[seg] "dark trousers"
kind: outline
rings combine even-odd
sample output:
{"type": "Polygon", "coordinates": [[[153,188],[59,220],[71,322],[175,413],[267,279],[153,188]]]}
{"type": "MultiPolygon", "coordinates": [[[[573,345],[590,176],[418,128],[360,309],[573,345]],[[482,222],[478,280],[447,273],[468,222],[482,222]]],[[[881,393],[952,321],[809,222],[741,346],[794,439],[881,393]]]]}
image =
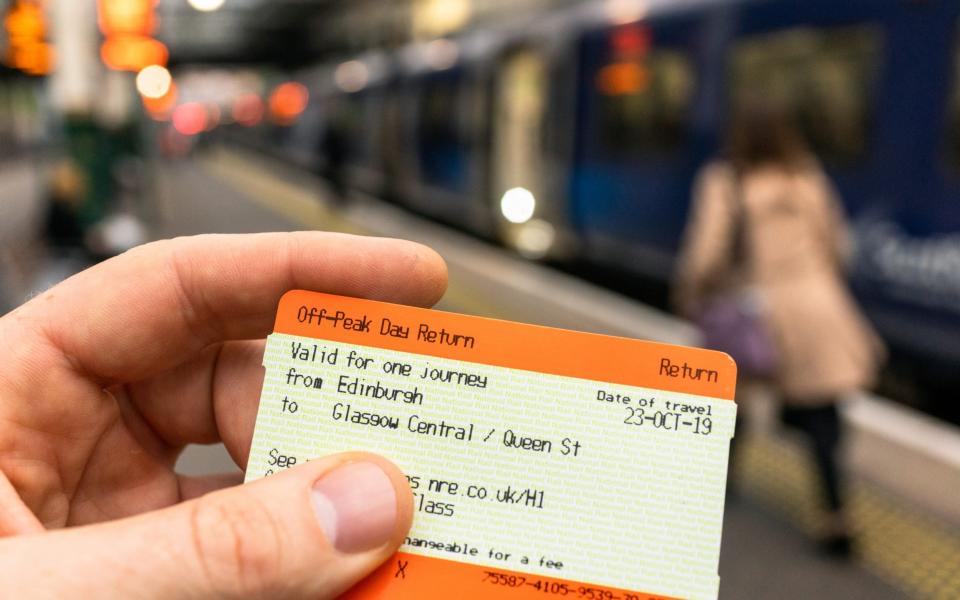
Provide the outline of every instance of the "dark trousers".
{"type": "Polygon", "coordinates": [[[822,406],[803,407],[789,403],[782,408],[781,416],[784,423],[803,432],[811,442],[816,464],[823,486],[827,505],[833,513],[842,510],[844,504],[841,489],[842,482],[838,466],[838,449],[843,431],[835,401],[822,406]]]}

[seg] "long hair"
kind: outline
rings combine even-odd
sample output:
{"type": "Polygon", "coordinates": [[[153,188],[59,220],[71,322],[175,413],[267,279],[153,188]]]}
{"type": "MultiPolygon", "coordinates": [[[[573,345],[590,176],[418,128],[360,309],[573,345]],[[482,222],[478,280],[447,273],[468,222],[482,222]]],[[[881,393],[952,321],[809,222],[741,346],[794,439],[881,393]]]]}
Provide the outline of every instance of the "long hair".
{"type": "Polygon", "coordinates": [[[749,96],[738,102],[726,136],[726,157],[736,171],[742,174],[763,166],[771,166],[794,170],[802,168],[809,158],[809,151],[801,136],[791,123],[784,110],[772,102],[757,96],[749,96]]]}

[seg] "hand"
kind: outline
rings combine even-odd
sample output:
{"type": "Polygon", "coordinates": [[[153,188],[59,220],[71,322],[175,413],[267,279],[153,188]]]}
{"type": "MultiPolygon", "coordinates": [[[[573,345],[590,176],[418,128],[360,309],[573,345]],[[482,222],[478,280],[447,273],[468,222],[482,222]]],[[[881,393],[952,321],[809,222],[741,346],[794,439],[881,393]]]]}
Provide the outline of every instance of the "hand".
{"type": "Polygon", "coordinates": [[[246,464],[262,382],[263,337],[270,331],[281,294],[299,288],[427,306],[439,299],[446,286],[445,264],[434,252],[413,243],[322,233],[187,237],[143,246],[71,278],[0,319],[0,582],[9,597],[134,597],[141,598],[298,597],[327,598],[339,595],[389,557],[401,543],[412,519],[412,498],[404,476],[384,458],[350,453],[316,460],[240,488],[241,473],[192,479],[174,473],[174,463],[186,444],[223,442],[240,468],[246,464]]]}

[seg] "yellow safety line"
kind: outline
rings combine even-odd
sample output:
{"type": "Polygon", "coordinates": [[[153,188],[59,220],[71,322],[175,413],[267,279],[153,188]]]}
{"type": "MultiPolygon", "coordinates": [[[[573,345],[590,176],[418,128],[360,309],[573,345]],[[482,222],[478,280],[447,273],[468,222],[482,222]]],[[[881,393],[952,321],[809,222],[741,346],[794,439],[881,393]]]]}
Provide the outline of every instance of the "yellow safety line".
{"type": "MultiPolygon", "coordinates": [[[[922,514],[877,486],[861,480],[853,480],[848,486],[850,514],[857,534],[857,560],[867,569],[889,584],[913,596],[938,600],[955,600],[960,598],[960,530],[946,521],[922,514]]],[[[737,475],[739,481],[748,494],[760,500],[763,505],[784,517],[811,537],[819,534],[824,528],[824,514],[820,508],[818,483],[814,479],[811,459],[796,446],[765,435],[747,435],[741,444],[737,475]]]]}
{"type": "Polygon", "coordinates": [[[353,233],[360,233],[358,229],[340,218],[321,201],[318,193],[312,194],[304,190],[302,186],[288,182],[275,174],[232,153],[224,151],[217,151],[202,157],[201,164],[206,171],[232,188],[242,193],[245,198],[258,205],[280,215],[305,228],[317,230],[332,230],[353,233]]]}
{"type": "MultiPolygon", "coordinates": [[[[236,153],[221,149],[203,156],[199,162],[204,170],[254,203],[286,218],[299,226],[312,230],[336,231],[361,235],[370,235],[375,233],[341,217],[319,198],[319,191],[312,193],[299,184],[287,182],[276,173],[236,153]]],[[[456,277],[452,275],[447,291],[439,305],[444,309],[497,318],[507,318],[508,309],[481,300],[465,286],[460,285],[456,277]]]]}

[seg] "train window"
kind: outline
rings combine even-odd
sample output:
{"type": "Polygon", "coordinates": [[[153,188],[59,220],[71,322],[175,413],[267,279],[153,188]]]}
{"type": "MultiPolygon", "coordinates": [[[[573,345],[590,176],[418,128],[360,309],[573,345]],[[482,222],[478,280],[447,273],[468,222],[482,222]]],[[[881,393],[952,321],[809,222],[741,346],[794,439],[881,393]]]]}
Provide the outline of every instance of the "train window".
{"type": "Polygon", "coordinates": [[[958,40],[955,46],[953,62],[953,79],[948,108],[946,125],[947,133],[946,146],[947,159],[954,170],[960,170],[960,28],[958,28],[958,40]]]}
{"type": "Polygon", "coordinates": [[[430,77],[425,80],[419,107],[419,160],[423,179],[431,184],[450,190],[461,190],[465,184],[467,167],[464,145],[466,136],[462,126],[460,106],[461,101],[462,77],[457,73],[448,73],[443,75],[430,77]]]}
{"type": "Polygon", "coordinates": [[[873,124],[875,87],[880,55],[881,35],[876,27],[868,25],[828,28],[799,27],[748,38],[738,43],[734,50],[731,68],[732,101],[735,105],[745,97],[762,97],[775,104],[789,116],[794,126],[798,128],[819,158],[827,164],[842,165],[855,163],[865,157],[873,124]]]}
{"type": "Polygon", "coordinates": [[[327,126],[339,128],[339,132],[347,144],[346,150],[347,160],[352,163],[363,164],[367,159],[368,148],[365,142],[365,125],[363,111],[364,98],[358,94],[354,94],[347,97],[342,105],[335,107],[335,111],[331,118],[331,123],[327,126]]]}
{"type": "Polygon", "coordinates": [[[632,158],[645,155],[667,154],[679,148],[685,141],[686,125],[693,97],[694,85],[693,67],[687,55],[679,51],[662,49],[649,51],[628,60],[618,59],[602,66],[597,73],[595,82],[599,95],[600,143],[605,152],[616,158],[632,158]]]}
{"type": "Polygon", "coordinates": [[[443,77],[428,82],[424,87],[423,96],[420,106],[420,123],[421,131],[424,137],[442,143],[456,143],[459,138],[459,115],[458,111],[459,91],[459,82],[457,78],[451,77],[443,77]]]}

